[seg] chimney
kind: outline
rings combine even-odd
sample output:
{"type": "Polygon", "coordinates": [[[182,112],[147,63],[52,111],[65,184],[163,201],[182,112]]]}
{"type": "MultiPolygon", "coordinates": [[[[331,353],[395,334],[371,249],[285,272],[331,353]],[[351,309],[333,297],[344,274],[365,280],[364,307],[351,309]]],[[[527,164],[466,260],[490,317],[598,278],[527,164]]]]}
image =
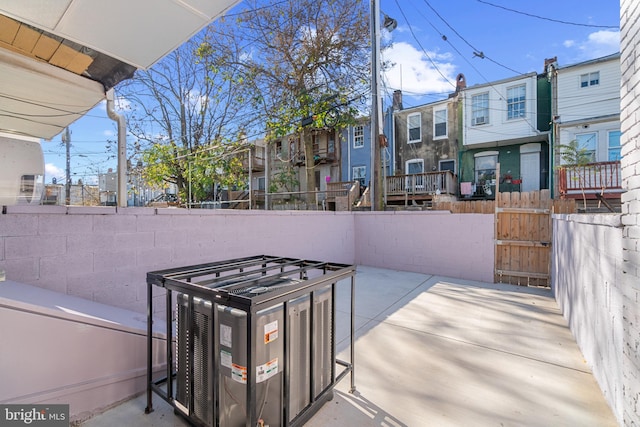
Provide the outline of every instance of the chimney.
{"type": "Polygon", "coordinates": [[[402,96],[402,91],[400,90],[395,90],[393,93],[393,104],[392,106],[394,111],[401,110],[403,109],[402,96]]]}
{"type": "Polygon", "coordinates": [[[466,88],[466,79],[464,75],[465,74],[459,73],[456,78],[456,91],[458,92],[466,88]]]}
{"type": "Polygon", "coordinates": [[[456,89],[454,93],[449,94],[449,98],[452,98],[456,96],[460,93],[460,91],[466,88],[466,79],[464,75],[465,74],[459,73],[456,78],[456,89]]]}
{"type": "Polygon", "coordinates": [[[544,66],[543,73],[547,73],[548,71],[548,67],[551,65],[557,66],[557,56],[556,56],[552,58],[546,58],[544,61],[544,66]]]}

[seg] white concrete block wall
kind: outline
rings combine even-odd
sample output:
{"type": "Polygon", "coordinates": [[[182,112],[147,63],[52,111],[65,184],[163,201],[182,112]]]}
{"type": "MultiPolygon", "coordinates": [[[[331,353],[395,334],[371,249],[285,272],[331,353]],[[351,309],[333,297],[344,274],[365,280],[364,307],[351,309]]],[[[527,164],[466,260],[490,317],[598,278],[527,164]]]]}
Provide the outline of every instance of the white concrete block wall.
{"type": "Polygon", "coordinates": [[[624,383],[624,425],[640,426],[640,355],[640,295],[640,3],[635,0],[621,0],[621,127],[622,133],[621,144],[623,189],[627,190],[623,197],[622,213],[623,233],[623,277],[620,285],[623,296],[622,314],[624,319],[624,363],[623,367],[624,383]]]}
{"type": "Polygon", "coordinates": [[[494,216],[478,214],[452,214],[443,211],[423,212],[408,212],[397,212],[356,213],[355,219],[356,241],[356,264],[368,265],[378,267],[490,282],[494,281],[494,216]]]}
{"type": "Polygon", "coordinates": [[[623,230],[620,215],[580,215],[554,215],[553,230],[552,287],[559,306],[572,332],[606,399],[617,419],[622,423],[624,410],[624,401],[623,354],[624,344],[623,293],[619,286],[622,279],[623,257],[622,251],[623,230]]]}
{"type": "MultiPolygon", "coordinates": [[[[232,258],[263,254],[345,263],[353,263],[491,282],[493,278],[493,215],[481,215],[420,212],[381,212],[377,213],[266,211],[191,210],[132,208],[106,211],[101,209],[72,208],[52,211],[47,207],[30,208],[9,207],[6,215],[0,215],[0,269],[5,269],[8,279],[143,313],[146,309],[146,273],[153,270],[232,258]]],[[[164,313],[165,301],[160,293],[155,292],[154,312],[164,313]]]]}

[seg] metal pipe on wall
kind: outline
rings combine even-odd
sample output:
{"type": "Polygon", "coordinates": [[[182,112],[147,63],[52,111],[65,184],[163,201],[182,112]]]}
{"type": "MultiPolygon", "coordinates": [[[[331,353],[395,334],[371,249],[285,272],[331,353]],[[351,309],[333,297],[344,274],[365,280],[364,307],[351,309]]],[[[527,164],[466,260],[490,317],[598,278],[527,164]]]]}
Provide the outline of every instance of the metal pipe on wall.
{"type": "Polygon", "coordinates": [[[106,109],[109,118],[117,122],[118,134],[118,145],[117,168],[118,181],[117,182],[117,207],[127,207],[127,197],[126,184],[127,172],[126,149],[126,117],[115,112],[114,92],[113,88],[106,92],[107,107],[106,109]]]}

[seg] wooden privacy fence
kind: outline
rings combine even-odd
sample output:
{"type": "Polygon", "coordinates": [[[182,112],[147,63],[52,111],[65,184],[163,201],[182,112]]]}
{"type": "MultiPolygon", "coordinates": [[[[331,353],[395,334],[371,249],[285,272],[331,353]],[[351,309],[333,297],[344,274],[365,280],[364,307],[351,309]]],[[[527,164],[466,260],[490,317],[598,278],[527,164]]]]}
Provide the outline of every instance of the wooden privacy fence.
{"type": "Polygon", "coordinates": [[[468,213],[489,214],[493,214],[495,209],[495,204],[493,200],[458,201],[440,201],[434,200],[432,204],[432,210],[447,210],[453,213],[468,213]]]}
{"type": "Polygon", "coordinates": [[[529,286],[550,286],[550,272],[552,232],[551,213],[570,213],[575,212],[575,200],[551,200],[549,190],[542,190],[533,192],[523,193],[496,193],[495,212],[495,282],[529,286]]]}
{"type": "Polygon", "coordinates": [[[433,210],[448,210],[454,213],[495,214],[495,256],[494,279],[496,283],[506,283],[527,286],[550,286],[550,272],[552,232],[551,213],[574,213],[576,209],[575,200],[551,200],[549,189],[526,193],[512,192],[496,193],[496,200],[460,201],[434,201],[433,210]]]}

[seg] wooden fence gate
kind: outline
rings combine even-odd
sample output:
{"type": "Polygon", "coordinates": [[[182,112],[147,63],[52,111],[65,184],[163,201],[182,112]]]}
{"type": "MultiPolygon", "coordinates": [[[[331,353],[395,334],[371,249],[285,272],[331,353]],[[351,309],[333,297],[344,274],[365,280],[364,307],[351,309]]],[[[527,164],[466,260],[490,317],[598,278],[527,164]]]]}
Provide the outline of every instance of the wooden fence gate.
{"type": "Polygon", "coordinates": [[[552,231],[551,213],[570,213],[575,212],[575,200],[551,200],[549,190],[542,190],[533,192],[523,193],[514,192],[496,193],[495,210],[495,282],[527,286],[550,286],[550,274],[552,231]]]}

